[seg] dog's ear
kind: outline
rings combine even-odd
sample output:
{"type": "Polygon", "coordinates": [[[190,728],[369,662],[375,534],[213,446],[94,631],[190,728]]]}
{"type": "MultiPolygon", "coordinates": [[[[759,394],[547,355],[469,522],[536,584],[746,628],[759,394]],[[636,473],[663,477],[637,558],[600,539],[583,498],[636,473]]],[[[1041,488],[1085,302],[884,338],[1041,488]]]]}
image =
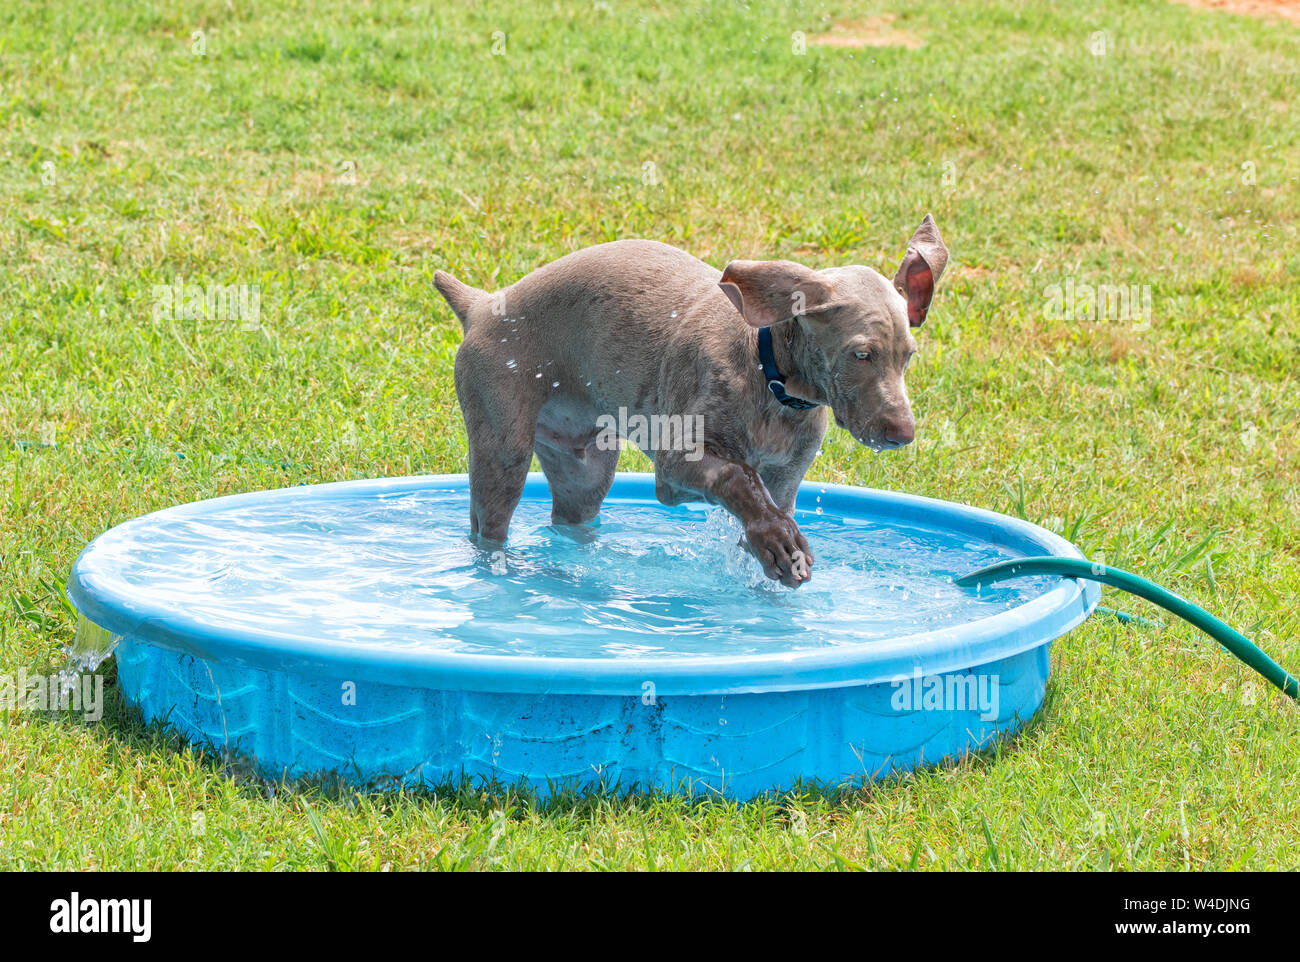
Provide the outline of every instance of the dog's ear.
{"type": "Polygon", "coordinates": [[[789,261],[733,261],[726,266],[719,286],[747,322],[754,327],[766,327],[788,318],[816,312],[829,305],[832,294],[831,283],[811,268],[789,261]]]}
{"type": "Polygon", "coordinates": [[[913,328],[921,326],[925,321],[935,287],[946,265],[948,253],[931,215],[927,214],[909,242],[907,253],[894,279],[894,287],[906,298],[909,324],[913,328]]]}

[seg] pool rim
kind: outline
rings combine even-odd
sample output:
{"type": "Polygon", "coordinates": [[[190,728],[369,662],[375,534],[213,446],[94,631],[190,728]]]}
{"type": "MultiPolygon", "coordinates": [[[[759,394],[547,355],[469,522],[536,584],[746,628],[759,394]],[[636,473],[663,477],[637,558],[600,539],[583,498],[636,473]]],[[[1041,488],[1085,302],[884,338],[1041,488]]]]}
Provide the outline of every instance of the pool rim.
{"type": "MultiPolygon", "coordinates": [[[[1101,590],[1095,583],[1066,579],[1026,603],[960,625],[844,646],[757,654],[613,658],[572,658],[482,654],[422,649],[365,649],[349,643],[244,627],[217,627],[141,599],[117,597],[96,581],[92,550],[106,531],[84,548],[69,574],[66,595],[82,616],[113,634],[205,659],[274,671],[300,671],[414,687],[528,694],[638,695],[762,693],[873,684],[984,666],[1054,640],[1083,622],[1097,605],[1101,590]]],[[[916,495],[806,480],[799,489],[795,515],[820,507],[833,512],[857,504],[857,514],[886,514],[893,520],[958,530],[980,537],[1000,536],[999,546],[1027,545],[1024,553],[1084,557],[1071,543],[1038,525],[981,508],[916,495]]],[[[132,519],[108,530],[118,534],[166,515],[201,516],[238,500],[244,504],[291,500],[310,488],[312,498],[405,493],[420,490],[465,490],[467,474],[441,474],[344,481],[235,494],[172,506],[132,519]]],[[[655,504],[653,474],[619,473],[606,502],[655,504]]],[[[550,499],[545,478],[530,472],[522,497],[550,499]]]]}

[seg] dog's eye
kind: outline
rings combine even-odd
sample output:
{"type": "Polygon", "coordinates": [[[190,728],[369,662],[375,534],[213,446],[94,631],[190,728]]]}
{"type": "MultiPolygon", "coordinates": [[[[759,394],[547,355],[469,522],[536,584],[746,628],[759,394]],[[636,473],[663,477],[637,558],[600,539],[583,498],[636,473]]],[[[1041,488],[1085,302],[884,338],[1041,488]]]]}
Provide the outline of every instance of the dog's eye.
{"type": "Polygon", "coordinates": [[[865,360],[870,361],[872,356],[870,352],[865,352],[859,351],[854,354],[855,358],[861,360],[865,360]]]}

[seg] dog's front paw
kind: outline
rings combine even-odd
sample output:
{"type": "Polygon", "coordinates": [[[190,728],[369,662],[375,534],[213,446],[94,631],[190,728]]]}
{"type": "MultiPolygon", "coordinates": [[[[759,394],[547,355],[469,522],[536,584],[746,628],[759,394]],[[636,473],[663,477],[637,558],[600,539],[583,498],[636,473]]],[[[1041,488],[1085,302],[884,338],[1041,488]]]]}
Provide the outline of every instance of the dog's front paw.
{"type": "Polygon", "coordinates": [[[810,580],[813,555],[807,541],[793,519],[787,515],[777,514],[746,525],[745,531],[750,550],[761,564],[767,576],[789,587],[797,587],[804,582],[810,580]]]}

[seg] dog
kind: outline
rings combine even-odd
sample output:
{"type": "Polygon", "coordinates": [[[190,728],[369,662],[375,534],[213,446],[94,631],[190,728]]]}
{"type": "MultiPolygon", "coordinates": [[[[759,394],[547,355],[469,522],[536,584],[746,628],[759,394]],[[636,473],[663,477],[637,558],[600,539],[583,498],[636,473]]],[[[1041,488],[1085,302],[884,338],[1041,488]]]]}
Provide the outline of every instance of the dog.
{"type": "Polygon", "coordinates": [[[582,249],[539,268],[503,290],[489,294],[438,270],[433,281],[465,330],[454,364],[454,380],[468,435],[471,538],[482,545],[503,543],[535,453],[551,491],[553,524],[580,525],[594,520],[613,482],[619,451],[601,433],[612,417],[686,419],[703,426],[702,444],[649,443],[641,432],[634,440],[654,462],[657,499],[667,505],[699,500],[722,506],[742,522],[748,547],[768,577],[794,588],[811,578],[814,554],[792,516],[797,490],[828,429],[827,409],[856,440],[879,451],[911,443],[916,429],[903,376],[917,345],[911,332],[923,324],[949,255],[933,219],[925,215],[892,282],[868,266],[846,266],[817,270],[789,261],[731,261],[722,272],[682,250],[650,240],[623,240],[582,249]]]}

